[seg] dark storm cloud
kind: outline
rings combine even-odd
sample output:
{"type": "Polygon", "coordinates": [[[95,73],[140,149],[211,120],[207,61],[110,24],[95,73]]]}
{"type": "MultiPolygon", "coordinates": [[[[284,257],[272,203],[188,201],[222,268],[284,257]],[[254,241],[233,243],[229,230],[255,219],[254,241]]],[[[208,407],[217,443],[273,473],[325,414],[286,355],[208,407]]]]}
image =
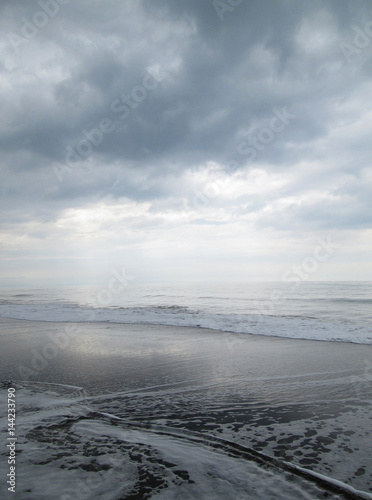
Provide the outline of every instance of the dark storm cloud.
{"type": "MultiPolygon", "coordinates": [[[[84,1],[56,2],[5,1],[1,7],[2,50],[5,56],[0,68],[2,117],[0,128],[3,215],[9,207],[35,208],[35,216],[44,205],[52,212],[109,196],[113,198],[127,197],[142,201],[173,197],[177,178],[188,169],[198,169],[204,162],[213,161],[223,165],[232,160],[237,161],[241,170],[259,164],[272,171],[289,172],[298,161],[327,160],[336,152],[316,149],[320,141],[328,137],[340,121],[353,119],[352,107],[360,88],[368,84],[371,77],[371,65],[358,63],[371,48],[367,46],[348,61],[339,45],[343,42],[354,43],[353,25],[362,28],[371,16],[368,2],[247,0],[219,15],[213,0],[152,0],[120,2],[84,1]],[[254,162],[239,152],[239,144],[255,136],[269,124],[276,112],[284,108],[296,118],[258,150],[254,162]],[[112,132],[103,133],[86,158],[81,154],[72,171],[63,174],[63,182],[58,181],[52,165],[66,165],[71,149],[76,153],[92,130],[99,130],[102,120],[110,120],[112,132]],[[147,89],[143,80],[149,75],[158,75],[158,83],[147,89]]],[[[339,144],[351,154],[342,169],[356,172],[366,167],[370,141],[362,137],[357,150],[366,152],[363,163],[351,163],[354,138],[347,139],[348,144],[339,144]]],[[[300,220],[319,222],[321,211],[292,208],[300,220]]],[[[315,186],[333,182],[339,171],[326,169],[313,181],[315,186]]],[[[326,210],[329,224],[341,225],[337,203],[326,210]]],[[[306,173],[292,184],[293,192],[301,192],[307,182],[306,173]]],[[[351,193],[345,186],[339,196],[358,196],[358,177],[351,193]]]]}

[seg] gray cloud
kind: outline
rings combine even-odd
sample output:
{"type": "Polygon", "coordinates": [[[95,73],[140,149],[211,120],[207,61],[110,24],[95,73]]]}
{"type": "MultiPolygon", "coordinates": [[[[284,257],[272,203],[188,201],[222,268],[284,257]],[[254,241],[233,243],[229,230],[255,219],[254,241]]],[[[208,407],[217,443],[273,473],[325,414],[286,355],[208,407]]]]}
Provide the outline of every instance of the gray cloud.
{"type": "MultiPolygon", "coordinates": [[[[133,0],[127,1],[33,2],[20,1],[2,1],[0,9],[1,48],[3,55],[0,70],[2,119],[0,124],[1,214],[6,228],[28,221],[56,220],[63,211],[98,202],[116,203],[123,199],[150,204],[149,211],[166,213],[195,208],[195,195],[204,188],[202,179],[207,165],[213,161],[222,172],[229,161],[237,161],[237,173],[258,169],[283,179],[283,185],[264,192],[237,193],[235,197],[224,192],[206,199],[205,208],[225,210],[227,218],[246,213],[255,214],[257,227],[271,227],[281,230],[296,227],[315,229],[370,228],[370,143],[369,130],[372,36],[356,39],[372,19],[369,3],[364,1],[246,0],[225,13],[222,23],[211,0],[133,0]],[[264,136],[276,112],[284,108],[295,117],[265,143],[259,140],[254,159],[238,150],[240,143],[264,136]],[[102,126],[102,120],[109,120],[111,132],[103,133],[99,144],[87,144],[87,135],[102,126]],[[60,183],[53,168],[57,165],[67,167],[60,183]],[[348,61],[343,44],[355,47],[348,61]],[[324,193],[323,201],[317,201],[314,192],[324,193]],[[92,152],[86,156],[79,152],[89,146],[92,152]],[[75,157],[67,156],[72,147],[75,157]]],[[[222,224],[210,215],[194,217],[195,225],[222,224]]]]}

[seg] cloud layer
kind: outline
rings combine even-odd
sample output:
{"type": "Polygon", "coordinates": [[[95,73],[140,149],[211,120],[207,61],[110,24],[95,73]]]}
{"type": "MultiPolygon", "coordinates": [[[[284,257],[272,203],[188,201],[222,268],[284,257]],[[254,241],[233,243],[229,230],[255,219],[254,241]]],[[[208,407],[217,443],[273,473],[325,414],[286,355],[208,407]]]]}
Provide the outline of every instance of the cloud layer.
{"type": "Polygon", "coordinates": [[[82,262],[90,268],[77,279],[98,280],[97,266],[105,269],[113,263],[128,264],[142,280],[197,277],[204,268],[206,277],[239,278],[242,269],[244,279],[278,279],[292,260],[308,254],[318,238],[331,232],[340,244],[340,256],[326,266],[318,279],[372,279],[370,261],[364,254],[371,241],[371,139],[372,13],[367,1],[245,0],[159,0],[97,1],[42,0],[38,1],[2,1],[0,15],[2,61],[0,65],[1,223],[2,268],[5,282],[54,282],[57,275],[75,276],[82,262]]]}

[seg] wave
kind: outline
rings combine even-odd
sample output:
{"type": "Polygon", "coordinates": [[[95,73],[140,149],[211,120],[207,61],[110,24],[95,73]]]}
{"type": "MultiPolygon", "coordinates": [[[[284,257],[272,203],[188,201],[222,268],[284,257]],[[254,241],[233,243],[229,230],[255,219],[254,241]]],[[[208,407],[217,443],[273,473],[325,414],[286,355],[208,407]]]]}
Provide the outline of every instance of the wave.
{"type": "Polygon", "coordinates": [[[95,322],[103,322],[125,324],[145,324],[184,327],[196,327],[237,334],[252,334],[299,339],[346,342],[365,344],[372,344],[372,332],[370,323],[365,323],[342,319],[331,320],[308,316],[259,314],[255,313],[247,314],[223,313],[208,312],[179,305],[161,306],[126,307],[107,307],[95,308],[83,307],[72,304],[50,303],[52,304],[0,304],[0,317],[28,320],[72,323],[95,322]]]}
{"type": "MultiPolygon", "coordinates": [[[[306,302],[310,303],[314,302],[337,303],[347,303],[364,304],[368,304],[372,303],[372,298],[359,298],[337,297],[308,297],[308,298],[301,296],[297,297],[290,297],[288,300],[295,302],[306,302]]],[[[248,300],[253,300],[252,298],[248,300]]]]}
{"type": "Polygon", "coordinates": [[[345,303],[372,304],[372,299],[368,298],[333,298],[328,299],[324,299],[331,302],[345,303]]]}

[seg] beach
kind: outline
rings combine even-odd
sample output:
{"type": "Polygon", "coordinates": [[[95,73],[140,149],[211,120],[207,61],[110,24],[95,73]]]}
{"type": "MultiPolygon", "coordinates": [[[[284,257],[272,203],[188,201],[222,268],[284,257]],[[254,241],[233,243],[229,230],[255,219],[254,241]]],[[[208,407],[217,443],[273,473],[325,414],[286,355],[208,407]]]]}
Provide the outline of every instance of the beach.
{"type": "Polygon", "coordinates": [[[371,437],[372,409],[372,168],[370,159],[372,2],[357,0],[314,2],[306,0],[133,0],[127,1],[3,0],[0,79],[2,107],[0,167],[0,500],[311,500],[372,499],[371,437]]]}
{"type": "MultiPolygon", "coordinates": [[[[140,442],[159,449],[163,446],[162,455],[174,456],[175,448],[167,440],[181,447],[176,454],[186,460],[187,450],[197,458],[216,450],[207,445],[215,439],[223,441],[227,447],[236,445],[259,454],[247,461],[246,466],[257,468],[256,457],[271,457],[279,464],[289,463],[339,481],[364,492],[372,492],[372,481],[370,469],[371,383],[372,347],[367,345],[290,339],[218,332],[206,329],[155,325],[94,323],[77,324],[27,321],[2,318],[0,342],[2,355],[1,380],[9,380],[17,389],[17,405],[25,407],[18,420],[19,450],[25,447],[24,456],[33,441],[39,442],[35,421],[49,429],[53,418],[58,428],[64,418],[81,427],[90,422],[89,431],[97,437],[101,432],[115,440],[108,430],[117,432],[119,422],[127,434],[124,442],[140,442]],[[197,436],[200,441],[196,454],[191,443],[197,436]],[[135,439],[133,432],[141,433],[135,439]]],[[[50,465],[55,459],[52,454],[46,462],[48,467],[37,466],[38,459],[35,451],[29,464],[24,463],[19,453],[19,498],[37,498],[26,492],[35,468],[39,474],[65,475],[67,463],[50,465]]],[[[230,489],[224,478],[220,495],[230,498],[259,498],[259,490],[255,490],[258,496],[247,496],[239,478],[231,478],[230,489]]],[[[179,491],[185,486],[185,499],[193,482],[202,483],[208,491],[208,484],[194,470],[195,480],[189,476],[193,470],[190,463],[187,475],[178,477],[179,491]]],[[[125,462],[131,470],[132,483],[126,485],[134,491],[138,473],[135,458],[125,462]]],[[[170,488],[147,479],[142,484],[150,481],[152,494],[162,494],[170,488]]],[[[107,498],[133,498],[117,493],[111,492],[107,498]]],[[[107,443],[99,445],[98,439],[96,446],[97,455],[101,445],[107,454],[107,443]]],[[[91,497],[104,498],[97,487],[91,497]]],[[[250,472],[250,485],[259,472],[250,472]]],[[[123,478],[114,480],[119,489],[123,478]]],[[[223,456],[231,461],[231,450],[223,456]]]]}

